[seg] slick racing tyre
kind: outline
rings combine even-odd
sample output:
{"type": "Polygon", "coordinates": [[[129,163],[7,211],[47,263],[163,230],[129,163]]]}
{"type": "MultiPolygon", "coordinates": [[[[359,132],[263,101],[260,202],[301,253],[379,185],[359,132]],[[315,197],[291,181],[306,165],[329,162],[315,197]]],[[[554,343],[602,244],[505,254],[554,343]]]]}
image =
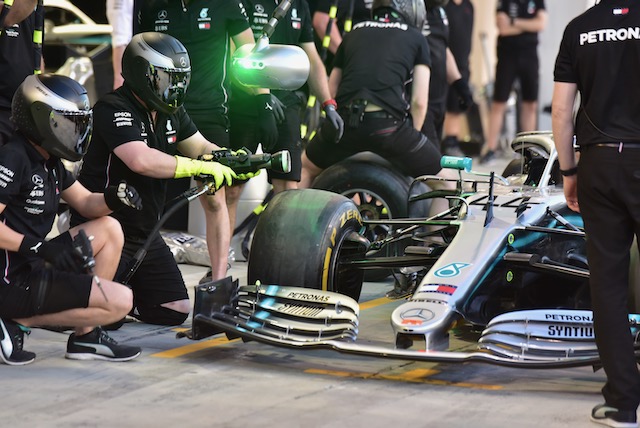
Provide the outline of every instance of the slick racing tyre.
{"type": "Polygon", "coordinates": [[[369,242],[359,233],[362,228],[362,223],[357,207],[346,197],[325,191],[313,189],[283,191],[274,197],[259,217],[252,242],[248,267],[248,282],[253,285],[257,280],[262,284],[304,287],[341,293],[358,300],[362,288],[363,270],[348,267],[341,263],[353,258],[362,259],[366,251],[369,242]]]}
{"type": "MultiPolygon", "coordinates": [[[[361,153],[334,165],[323,171],[312,184],[313,188],[322,189],[341,194],[351,199],[358,208],[361,216],[364,220],[380,220],[411,217],[426,218],[428,214],[430,205],[429,201],[423,200],[408,204],[409,191],[413,195],[424,193],[428,191],[427,186],[422,183],[418,183],[411,188],[412,178],[404,175],[393,168],[391,164],[379,156],[372,153],[361,153]]],[[[367,228],[365,235],[371,242],[384,239],[394,231],[390,225],[372,225],[367,228]]],[[[386,246],[371,256],[401,256],[409,242],[405,241],[386,246]]],[[[365,271],[365,281],[382,281],[392,273],[387,269],[371,269],[365,271]]]]}

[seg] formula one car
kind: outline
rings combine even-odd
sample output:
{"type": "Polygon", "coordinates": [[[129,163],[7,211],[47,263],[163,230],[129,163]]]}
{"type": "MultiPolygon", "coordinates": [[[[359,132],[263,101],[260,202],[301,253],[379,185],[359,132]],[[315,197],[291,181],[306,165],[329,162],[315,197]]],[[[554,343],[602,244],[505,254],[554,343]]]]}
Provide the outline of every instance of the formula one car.
{"type": "MultiPolygon", "coordinates": [[[[598,365],[598,355],[594,340],[588,285],[589,274],[581,216],[567,209],[553,140],[549,131],[518,134],[511,147],[522,156],[507,167],[504,176],[473,172],[470,158],[443,158],[443,165],[460,170],[456,192],[429,191],[409,197],[409,203],[444,197],[449,199],[449,210],[430,218],[367,220],[366,210],[345,196],[318,189],[286,191],[275,196],[260,217],[253,240],[248,269],[248,286],[229,279],[197,286],[192,329],[183,335],[197,339],[224,332],[229,336],[297,349],[327,348],[348,353],[400,359],[440,362],[476,361],[509,366],[534,368],[598,365]],[[388,347],[361,344],[356,340],[359,327],[359,299],[364,271],[375,269],[411,269],[419,278],[414,293],[389,315],[396,341],[388,347]],[[463,331],[477,347],[468,352],[450,351],[450,337],[463,331]],[[404,255],[381,256],[380,249],[405,240],[404,255]],[[368,231],[385,223],[392,232],[377,240],[367,240],[368,231]]],[[[635,315],[635,290],[631,290],[630,328],[638,341],[640,315],[635,315]]],[[[437,177],[419,177],[420,182],[437,177]]]]}

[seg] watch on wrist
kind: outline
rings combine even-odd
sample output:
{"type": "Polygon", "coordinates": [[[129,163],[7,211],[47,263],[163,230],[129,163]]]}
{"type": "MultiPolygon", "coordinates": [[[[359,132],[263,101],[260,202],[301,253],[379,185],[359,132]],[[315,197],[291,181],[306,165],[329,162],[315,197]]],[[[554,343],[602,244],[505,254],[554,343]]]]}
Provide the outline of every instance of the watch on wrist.
{"type": "Polygon", "coordinates": [[[578,171],[578,167],[577,166],[572,168],[564,170],[563,169],[559,169],[560,174],[565,177],[572,176],[576,175],[578,171]]]}

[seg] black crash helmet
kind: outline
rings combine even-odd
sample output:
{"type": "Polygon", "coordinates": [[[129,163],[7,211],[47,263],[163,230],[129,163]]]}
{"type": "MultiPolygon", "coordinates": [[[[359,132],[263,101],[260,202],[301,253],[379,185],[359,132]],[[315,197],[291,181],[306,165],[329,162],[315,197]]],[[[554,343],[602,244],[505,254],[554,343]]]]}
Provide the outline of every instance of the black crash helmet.
{"type": "Polygon", "coordinates": [[[31,141],[40,146],[53,156],[71,161],[79,161],[85,154],[90,141],[93,121],[93,115],[86,89],[81,84],[66,76],[51,74],[29,75],[18,88],[12,100],[12,119],[19,131],[31,141]]]}
{"type": "Polygon", "coordinates": [[[417,28],[421,30],[426,20],[426,15],[425,0],[373,0],[372,7],[372,13],[375,15],[376,10],[382,8],[390,8],[400,14],[404,22],[409,25],[417,28]]]}
{"type": "Polygon", "coordinates": [[[127,86],[146,103],[151,110],[156,110],[168,114],[175,112],[184,102],[191,74],[191,68],[189,56],[185,47],[179,40],[166,34],[154,32],[148,32],[135,35],[125,49],[122,61],[122,75],[127,86]]]}

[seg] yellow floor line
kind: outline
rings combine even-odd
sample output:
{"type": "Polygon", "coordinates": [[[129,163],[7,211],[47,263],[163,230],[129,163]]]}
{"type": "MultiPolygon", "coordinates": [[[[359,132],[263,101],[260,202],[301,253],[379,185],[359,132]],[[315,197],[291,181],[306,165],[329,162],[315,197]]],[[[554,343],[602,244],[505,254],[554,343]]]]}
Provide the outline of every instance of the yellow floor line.
{"type": "Polygon", "coordinates": [[[238,342],[241,340],[239,339],[228,340],[226,337],[222,337],[213,339],[202,341],[188,345],[164,351],[150,355],[153,357],[164,358],[176,358],[187,354],[214,347],[230,343],[238,342]]]}
{"type": "Polygon", "coordinates": [[[488,390],[500,390],[504,388],[500,385],[482,384],[463,382],[454,382],[429,378],[429,376],[440,372],[436,370],[429,370],[421,369],[411,370],[401,374],[395,375],[374,374],[370,373],[339,371],[316,369],[306,369],[304,373],[332,376],[350,378],[374,379],[400,381],[435,385],[452,386],[464,388],[488,390]]]}
{"type": "Polygon", "coordinates": [[[361,311],[362,310],[368,309],[396,301],[383,296],[382,298],[375,299],[361,303],[359,306],[361,311]]]}

